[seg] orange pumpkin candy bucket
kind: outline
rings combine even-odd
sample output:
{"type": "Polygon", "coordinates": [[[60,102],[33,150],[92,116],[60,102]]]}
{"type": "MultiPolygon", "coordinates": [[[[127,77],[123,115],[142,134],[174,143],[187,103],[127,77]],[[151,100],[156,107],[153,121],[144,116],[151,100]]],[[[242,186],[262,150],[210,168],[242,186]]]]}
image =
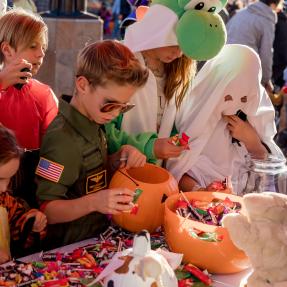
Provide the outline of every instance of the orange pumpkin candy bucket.
{"type": "Polygon", "coordinates": [[[115,172],[114,176],[113,176],[109,186],[110,188],[123,187],[133,190],[140,189],[142,192],[138,198],[136,203],[138,207],[136,214],[123,212],[113,216],[113,220],[116,224],[125,229],[132,232],[138,232],[144,229],[148,230],[150,233],[154,232],[157,228],[163,224],[164,210],[164,203],[167,197],[178,192],[178,185],[176,179],[166,170],[153,164],[147,164],[143,167],[127,169],[121,169],[115,172]]]}
{"type": "MultiPolygon", "coordinates": [[[[200,222],[178,215],[175,211],[176,204],[183,195],[177,194],[168,198],[165,203],[165,208],[164,227],[166,239],[171,251],[184,254],[183,261],[187,263],[191,263],[203,269],[207,269],[210,273],[226,274],[238,272],[250,267],[250,261],[243,251],[239,250],[232,242],[226,229],[220,226],[211,225],[200,222]],[[192,230],[199,230],[208,233],[215,233],[221,240],[214,242],[205,241],[201,239],[197,238],[192,235],[192,230]]],[[[194,200],[210,202],[214,199],[218,199],[223,201],[227,198],[234,202],[238,202],[242,205],[242,201],[241,197],[217,192],[206,192],[188,192],[184,194],[189,201],[194,200]]],[[[244,208],[239,211],[244,213],[244,208]]]]}

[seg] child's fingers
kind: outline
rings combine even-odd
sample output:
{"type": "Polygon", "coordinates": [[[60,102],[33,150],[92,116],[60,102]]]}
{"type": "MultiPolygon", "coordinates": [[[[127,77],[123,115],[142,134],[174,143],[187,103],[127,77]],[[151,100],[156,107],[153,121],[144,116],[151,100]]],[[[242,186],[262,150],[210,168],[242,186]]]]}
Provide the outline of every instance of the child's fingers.
{"type": "Polygon", "coordinates": [[[33,227],[33,231],[38,232],[42,231],[45,227],[47,223],[47,219],[45,215],[42,213],[41,212],[37,212],[35,218],[35,222],[33,227]]]}
{"type": "Polygon", "coordinates": [[[137,167],[141,167],[145,165],[146,161],[146,157],[139,157],[136,161],[134,166],[137,167]]]}
{"type": "Polygon", "coordinates": [[[236,123],[236,118],[238,117],[231,115],[227,116],[223,116],[223,119],[228,123],[232,123],[230,124],[235,123],[236,123]]]}
{"type": "Polygon", "coordinates": [[[134,196],[134,191],[128,188],[114,188],[109,190],[111,191],[109,192],[113,192],[111,193],[117,196],[122,195],[126,195],[132,197],[134,196]]]}
{"type": "Polygon", "coordinates": [[[170,157],[176,157],[180,156],[182,152],[186,150],[188,145],[184,145],[186,146],[173,146],[171,150],[169,152],[170,157]]]}
{"type": "Polygon", "coordinates": [[[32,69],[32,64],[25,60],[24,60],[19,63],[19,67],[22,69],[27,68],[30,70],[32,69]]]}
{"type": "Polygon", "coordinates": [[[32,78],[32,73],[30,72],[20,72],[19,75],[20,78],[24,77],[25,78],[32,78]]]}
{"type": "Polygon", "coordinates": [[[235,127],[231,124],[229,123],[228,122],[227,127],[230,132],[234,132],[235,127]]]}
{"type": "MultiPolygon", "coordinates": [[[[132,209],[133,205],[132,203],[126,204],[118,203],[115,208],[116,210],[116,212],[121,212],[130,211],[132,209]]],[[[115,214],[114,212],[113,214],[115,214]]]]}
{"type": "Polygon", "coordinates": [[[116,202],[119,203],[123,203],[127,204],[131,202],[133,199],[133,197],[128,195],[117,195],[116,198],[116,202]]]}

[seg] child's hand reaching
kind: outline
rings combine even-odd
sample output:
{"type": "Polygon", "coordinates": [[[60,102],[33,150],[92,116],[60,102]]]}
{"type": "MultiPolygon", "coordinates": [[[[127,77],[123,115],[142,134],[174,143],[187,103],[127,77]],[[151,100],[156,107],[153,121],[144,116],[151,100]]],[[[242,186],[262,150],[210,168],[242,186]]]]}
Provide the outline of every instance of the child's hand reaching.
{"type": "Polygon", "coordinates": [[[2,264],[10,260],[10,257],[8,253],[6,253],[8,252],[2,249],[0,249],[0,264],[2,264]]]}
{"type": "Polygon", "coordinates": [[[245,146],[249,153],[250,153],[257,157],[262,158],[266,155],[267,152],[265,148],[262,144],[260,139],[256,131],[251,125],[248,121],[244,121],[239,118],[239,117],[235,115],[232,115],[228,116],[223,116],[223,118],[227,123],[227,127],[232,137],[242,142],[245,146]]]}
{"type": "Polygon", "coordinates": [[[37,232],[38,233],[42,231],[46,228],[47,223],[47,219],[45,214],[35,209],[31,210],[30,210],[26,218],[26,222],[29,218],[34,217],[35,217],[35,221],[32,230],[33,232],[37,232]]]}
{"type": "Polygon", "coordinates": [[[88,210],[96,211],[105,214],[119,214],[120,212],[129,211],[132,207],[131,203],[134,195],[134,191],[127,188],[112,188],[110,189],[100,190],[100,191],[87,195],[89,199],[87,205],[88,210]]]}
{"type": "Polygon", "coordinates": [[[120,168],[126,167],[127,169],[133,167],[141,167],[145,165],[146,161],[146,156],[139,151],[139,150],[132,146],[128,145],[124,145],[121,147],[120,154],[120,159],[121,163],[120,168]]]}
{"type": "Polygon", "coordinates": [[[0,80],[1,88],[4,89],[8,88],[8,87],[18,83],[23,84],[29,83],[28,82],[28,78],[29,80],[32,76],[31,72],[21,72],[22,69],[27,68],[31,71],[32,65],[25,60],[23,59],[16,59],[9,63],[9,64],[4,66],[4,67],[0,72],[0,80]],[[25,78],[26,79],[21,79],[21,78],[25,78]]]}
{"type": "Polygon", "coordinates": [[[156,158],[161,159],[175,158],[179,156],[183,151],[187,149],[187,146],[176,146],[171,143],[170,142],[171,139],[169,138],[161,138],[156,140],[155,139],[154,148],[154,153],[156,157],[156,158]]]}

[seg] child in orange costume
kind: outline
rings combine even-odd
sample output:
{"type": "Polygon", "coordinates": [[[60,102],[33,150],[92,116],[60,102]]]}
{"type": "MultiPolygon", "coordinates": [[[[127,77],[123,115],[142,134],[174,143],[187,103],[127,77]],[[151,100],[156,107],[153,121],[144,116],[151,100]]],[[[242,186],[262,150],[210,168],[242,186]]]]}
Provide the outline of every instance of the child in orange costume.
{"type": "MultiPolygon", "coordinates": [[[[27,211],[21,202],[20,202],[9,194],[8,190],[11,177],[16,173],[19,167],[21,151],[16,142],[15,136],[9,130],[2,126],[0,126],[0,207],[6,208],[8,215],[8,220],[10,228],[11,242],[11,246],[17,253],[25,248],[31,247],[36,236],[40,236],[41,239],[45,234],[44,230],[47,223],[46,216],[41,212],[35,209],[27,211]],[[27,225],[29,218],[34,218],[34,222],[30,230],[27,231],[28,233],[26,238],[23,238],[23,232],[26,232],[27,225]]],[[[0,249],[0,264],[5,262],[10,259],[9,253],[7,251],[0,249]]]]}

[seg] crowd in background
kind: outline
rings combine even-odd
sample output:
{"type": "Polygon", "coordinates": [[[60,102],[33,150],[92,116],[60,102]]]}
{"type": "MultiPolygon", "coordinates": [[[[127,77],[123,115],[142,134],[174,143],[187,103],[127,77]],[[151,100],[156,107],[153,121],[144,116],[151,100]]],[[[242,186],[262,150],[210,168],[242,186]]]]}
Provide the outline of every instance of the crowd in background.
{"type": "MultiPolygon", "coordinates": [[[[278,126],[281,131],[285,129],[279,127],[280,110],[283,105],[283,100],[274,98],[280,91],[286,83],[287,79],[284,79],[284,72],[287,66],[287,1],[279,0],[262,0],[258,1],[250,0],[228,0],[226,7],[219,13],[227,27],[228,43],[244,44],[254,49],[259,55],[262,63],[263,73],[262,82],[275,104],[278,115],[278,126]],[[276,18],[274,12],[278,13],[276,18]]],[[[138,5],[149,5],[150,0],[87,0],[87,11],[97,15],[103,19],[104,23],[104,38],[122,39],[124,35],[125,27],[123,23],[131,23],[135,21],[132,14],[138,5]],[[124,19],[130,19],[125,22],[124,19]]],[[[49,10],[49,6],[50,0],[8,0],[8,5],[13,6],[20,6],[27,10],[35,12],[43,12],[49,10]]],[[[279,140],[282,141],[281,147],[284,148],[287,137],[287,131],[285,136],[279,140]]],[[[201,63],[197,66],[201,68],[201,63]]]]}

